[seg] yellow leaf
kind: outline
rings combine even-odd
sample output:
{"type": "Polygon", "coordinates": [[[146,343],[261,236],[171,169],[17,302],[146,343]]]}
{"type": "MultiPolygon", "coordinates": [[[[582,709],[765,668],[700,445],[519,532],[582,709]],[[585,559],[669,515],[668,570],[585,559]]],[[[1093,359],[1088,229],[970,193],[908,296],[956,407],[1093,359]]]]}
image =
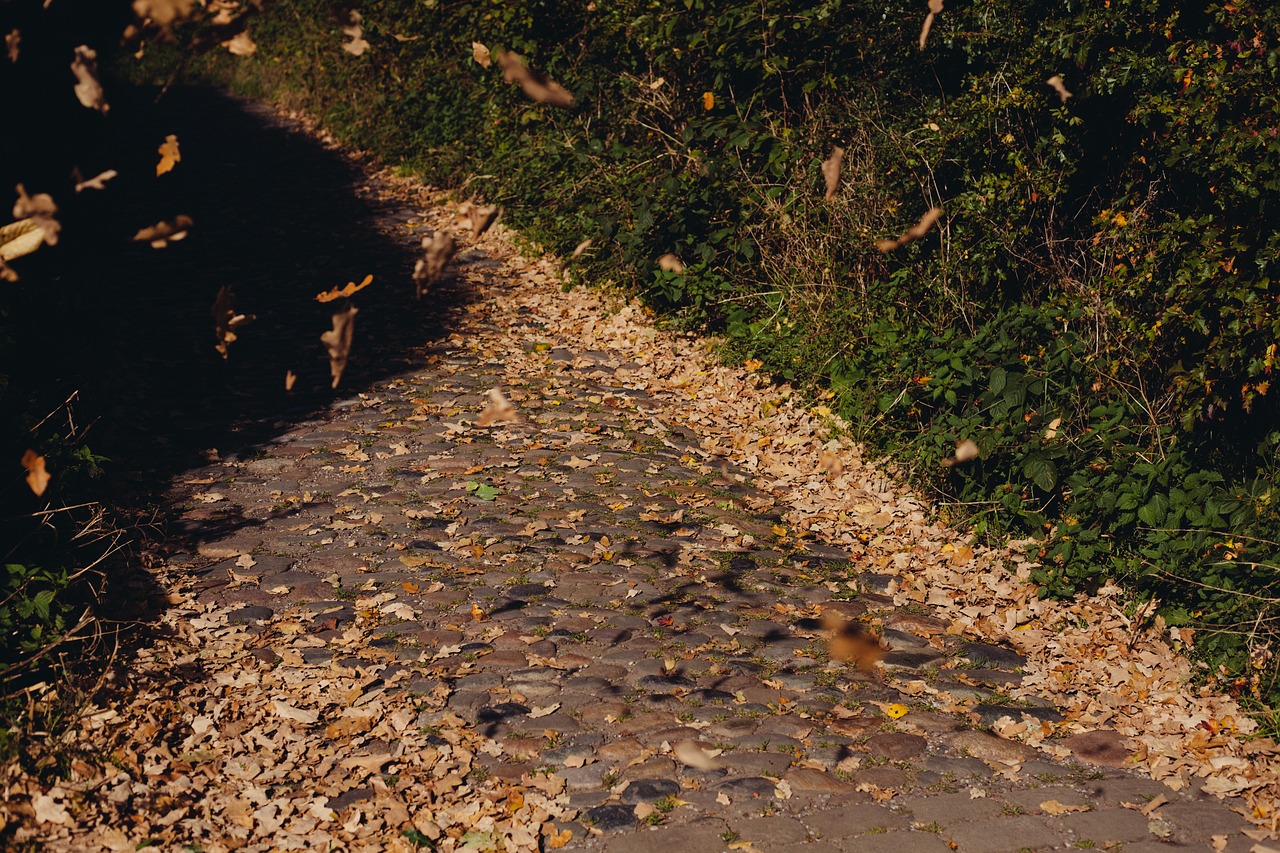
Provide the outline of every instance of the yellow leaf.
{"type": "Polygon", "coordinates": [[[34,252],[44,241],[44,231],[34,218],[27,218],[7,224],[0,228],[0,261],[9,261],[34,252]]]}
{"type": "Polygon", "coordinates": [[[710,110],[714,108],[715,102],[715,98],[713,92],[703,92],[703,104],[705,110],[710,110]]]}
{"type": "Polygon", "coordinates": [[[909,710],[907,706],[897,703],[887,705],[884,709],[885,714],[892,719],[898,719],[906,715],[909,710]]]}
{"type": "Polygon", "coordinates": [[[163,144],[157,150],[162,157],[156,166],[156,175],[159,176],[172,170],[181,159],[177,135],[169,134],[163,144]]]}
{"type": "Polygon", "coordinates": [[[350,297],[371,284],[373,280],[373,275],[371,274],[366,276],[362,282],[358,285],[353,282],[349,282],[345,287],[341,288],[336,287],[328,291],[317,294],[315,298],[318,302],[325,303],[334,301],[340,298],[350,297]]]}
{"type": "Polygon", "coordinates": [[[413,582],[406,581],[401,583],[402,588],[406,593],[415,594],[420,591],[420,585],[413,582]]]}
{"type": "Polygon", "coordinates": [[[21,461],[27,472],[26,482],[36,496],[42,496],[46,489],[51,478],[46,469],[44,457],[29,449],[24,454],[21,461]]]}
{"type": "Polygon", "coordinates": [[[488,618],[482,609],[477,604],[471,604],[471,613],[473,621],[479,622],[484,621],[488,618]]]}

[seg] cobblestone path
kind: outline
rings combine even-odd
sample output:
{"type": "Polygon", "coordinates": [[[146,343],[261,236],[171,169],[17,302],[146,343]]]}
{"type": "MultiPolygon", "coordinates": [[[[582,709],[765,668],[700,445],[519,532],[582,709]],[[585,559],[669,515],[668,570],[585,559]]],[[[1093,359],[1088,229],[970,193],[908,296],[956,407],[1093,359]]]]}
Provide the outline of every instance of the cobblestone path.
{"type": "MultiPolygon", "coordinates": [[[[707,451],[697,425],[670,417],[689,393],[676,376],[663,383],[633,381],[647,348],[697,347],[697,342],[653,330],[633,308],[622,314],[638,328],[627,347],[589,350],[558,321],[559,279],[551,265],[525,263],[501,239],[489,238],[459,256],[442,335],[400,353],[410,365],[255,448],[223,454],[180,477],[166,499],[181,513],[162,578],[173,592],[181,650],[144,650],[139,661],[183,671],[182,679],[144,691],[181,735],[167,749],[167,776],[138,775],[103,786],[121,801],[168,796],[174,843],[198,838],[201,849],[372,848],[519,849],[906,853],[1097,849],[1152,853],[1178,849],[1250,851],[1245,822],[1218,800],[1134,775],[1105,737],[1077,763],[1063,762],[985,730],[1001,715],[1052,724],[1060,715],[1048,702],[1011,705],[1004,691],[1022,680],[1020,654],[952,632],[923,605],[895,606],[884,576],[848,546],[786,536],[778,500],[754,475],[707,451]],[[877,625],[886,655],[868,668],[830,659],[823,613],[877,625]],[[510,400],[519,418],[478,425],[496,387],[510,400]],[[967,706],[969,714],[947,712],[930,699],[935,690],[967,706]]],[[[410,195],[387,212],[386,231],[412,246],[419,224],[440,226],[454,217],[410,195]]],[[[102,721],[138,742],[122,763],[156,761],[154,745],[124,715],[102,721]]],[[[617,306],[600,303],[600,323],[618,322],[617,306]]],[[[137,839],[100,828],[99,839],[137,839]]]]}

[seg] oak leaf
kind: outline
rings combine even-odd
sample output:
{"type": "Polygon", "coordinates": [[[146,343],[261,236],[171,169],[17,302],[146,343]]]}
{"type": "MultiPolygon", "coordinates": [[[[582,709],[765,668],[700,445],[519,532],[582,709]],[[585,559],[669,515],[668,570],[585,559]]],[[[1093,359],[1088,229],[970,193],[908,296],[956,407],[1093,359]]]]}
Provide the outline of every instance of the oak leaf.
{"type": "Polygon", "coordinates": [[[332,380],[331,387],[336,389],[348,362],[354,327],[354,317],[359,311],[354,305],[348,304],[343,310],[335,312],[332,316],[333,328],[321,334],[321,341],[325,346],[329,355],[332,380]]]}
{"type": "Polygon", "coordinates": [[[177,135],[169,134],[157,150],[160,155],[160,159],[156,166],[156,175],[159,176],[168,172],[172,171],[177,162],[181,161],[181,157],[177,135]]]}
{"type": "Polygon", "coordinates": [[[323,303],[334,301],[341,298],[346,298],[351,296],[370,285],[374,278],[372,274],[369,274],[358,284],[350,282],[345,286],[341,288],[336,287],[328,291],[319,293],[315,297],[316,301],[323,303]]]}
{"type": "Polygon", "coordinates": [[[526,95],[532,100],[566,108],[573,105],[574,96],[559,84],[544,75],[538,74],[530,70],[520,55],[509,51],[500,52],[497,58],[506,81],[519,84],[526,95]]]}

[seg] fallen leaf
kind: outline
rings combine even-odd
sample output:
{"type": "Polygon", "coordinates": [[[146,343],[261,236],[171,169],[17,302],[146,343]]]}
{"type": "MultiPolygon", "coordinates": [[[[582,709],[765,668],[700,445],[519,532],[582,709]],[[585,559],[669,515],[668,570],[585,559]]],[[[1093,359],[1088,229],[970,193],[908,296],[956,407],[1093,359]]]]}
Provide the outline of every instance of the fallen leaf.
{"type": "Polygon", "coordinates": [[[823,450],[821,454],[818,470],[822,473],[829,474],[834,477],[839,477],[844,471],[844,465],[839,455],[831,450],[823,450]]]}
{"type": "Polygon", "coordinates": [[[334,301],[341,298],[347,298],[362,290],[371,284],[374,278],[372,274],[368,274],[359,284],[352,282],[348,282],[346,286],[339,288],[336,287],[328,291],[319,293],[315,297],[316,301],[323,303],[334,301]]]}
{"type": "Polygon", "coordinates": [[[28,449],[23,454],[21,462],[26,471],[26,482],[36,496],[43,496],[52,476],[46,471],[45,458],[41,455],[37,454],[34,450],[28,449]]]}
{"type": "Polygon", "coordinates": [[[562,849],[573,837],[573,833],[571,829],[565,829],[558,832],[553,824],[551,824],[551,829],[546,835],[547,846],[552,849],[562,849]]]}
{"type": "Polygon", "coordinates": [[[473,41],[471,45],[472,47],[472,56],[475,62],[483,68],[489,68],[491,65],[491,53],[488,47],[482,43],[473,41]]]}
{"type": "Polygon", "coordinates": [[[1165,794],[1160,794],[1151,800],[1138,810],[1144,817],[1149,817],[1160,807],[1170,802],[1169,798],[1165,794]]]}
{"type": "Polygon", "coordinates": [[[152,226],[141,229],[133,236],[133,241],[148,241],[152,248],[158,249],[166,247],[169,242],[175,242],[185,239],[194,223],[190,217],[185,215],[179,215],[171,222],[161,221],[152,226]]]}
{"type": "Polygon", "coordinates": [[[487,427],[500,423],[518,423],[520,419],[519,413],[498,388],[493,388],[487,392],[490,402],[477,418],[476,425],[480,427],[487,427]]]}
{"type": "Polygon", "coordinates": [[[557,702],[547,706],[533,708],[527,716],[532,719],[548,716],[556,711],[561,707],[561,703],[557,702]]]}
{"type": "Polygon", "coordinates": [[[895,703],[886,705],[883,709],[885,714],[891,719],[898,719],[904,716],[909,712],[909,708],[903,704],[895,703]]]}
{"type": "Polygon", "coordinates": [[[1044,437],[1047,441],[1056,437],[1062,421],[1061,417],[1056,417],[1050,422],[1045,431],[1044,437]]]}
{"type": "Polygon", "coordinates": [[[424,237],[421,244],[426,253],[425,257],[417,261],[414,269],[413,276],[416,286],[416,294],[419,298],[429,286],[439,281],[456,250],[456,242],[452,234],[444,231],[436,231],[432,235],[424,237]]]}
{"type": "Polygon", "coordinates": [[[718,804],[727,806],[731,804],[731,799],[724,793],[722,792],[717,794],[716,801],[718,804]]]}
{"type": "Polygon", "coordinates": [[[1065,103],[1069,98],[1073,97],[1073,93],[1066,89],[1063,79],[1060,75],[1054,74],[1046,80],[1046,84],[1052,88],[1058,95],[1062,103],[1065,103]]]}
{"type": "Polygon", "coordinates": [[[839,146],[833,148],[831,155],[820,165],[826,186],[825,200],[829,201],[835,198],[839,189],[841,167],[845,151],[839,146]]]}
{"type": "Polygon", "coordinates": [[[647,802],[641,802],[634,805],[633,813],[638,820],[643,821],[652,815],[657,811],[655,806],[647,802]]]}
{"type": "Polygon", "coordinates": [[[156,151],[162,156],[156,166],[156,175],[159,176],[173,170],[174,166],[181,160],[179,145],[177,136],[170,133],[156,151]]]}
{"type": "Polygon", "coordinates": [[[1054,815],[1061,815],[1069,813],[1087,811],[1091,808],[1087,805],[1069,805],[1061,803],[1055,799],[1051,799],[1040,803],[1039,808],[1047,814],[1054,815]]]}
{"type": "Polygon", "coordinates": [[[556,82],[529,69],[520,55],[509,51],[500,52],[497,58],[506,81],[519,84],[526,95],[532,100],[566,108],[572,106],[574,99],[573,95],[556,82]]]}
{"type": "Polygon", "coordinates": [[[113,179],[118,176],[118,172],[113,169],[102,172],[92,178],[78,182],[75,186],[75,191],[78,193],[86,189],[104,190],[106,181],[113,179]]]}
{"type": "Polygon", "coordinates": [[[488,617],[478,605],[473,603],[471,606],[471,615],[473,621],[478,622],[488,621],[488,617]]]}
{"type": "Polygon", "coordinates": [[[109,109],[109,105],[105,100],[104,92],[97,75],[96,51],[86,45],[79,45],[74,50],[74,58],[70,67],[77,80],[74,91],[81,104],[87,108],[96,110],[105,115],[109,109]]]}
{"type": "Polygon", "coordinates": [[[273,700],[273,706],[277,715],[289,720],[309,725],[315,723],[319,717],[319,712],[314,710],[304,710],[280,700],[273,700]]]}
{"type": "Polygon", "coordinates": [[[895,239],[882,241],[877,244],[877,248],[882,252],[888,252],[906,245],[924,236],[942,216],[943,210],[939,207],[934,207],[926,211],[917,223],[895,239]]]}
{"type": "Polygon", "coordinates": [[[321,341],[325,346],[329,355],[332,380],[331,388],[336,389],[348,362],[353,337],[354,317],[359,311],[354,305],[348,304],[344,309],[336,312],[332,316],[333,329],[325,332],[321,336],[321,341]]]}
{"type": "Polygon", "coordinates": [[[37,823],[65,824],[70,822],[70,816],[62,802],[46,794],[38,794],[32,798],[31,804],[37,823]]]}
{"type": "MultiPolygon", "coordinates": [[[[212,313],[215,323],[216,350],[226,359],[229,345],[237,339],[238,330],[254,320],[256,316],[236,312],[234,306],[234,293],[229,286],[224,285],[220,287],[212,307],[212,313]]],[[[286,384],[288,388],[288,378],[286,384]]]]}

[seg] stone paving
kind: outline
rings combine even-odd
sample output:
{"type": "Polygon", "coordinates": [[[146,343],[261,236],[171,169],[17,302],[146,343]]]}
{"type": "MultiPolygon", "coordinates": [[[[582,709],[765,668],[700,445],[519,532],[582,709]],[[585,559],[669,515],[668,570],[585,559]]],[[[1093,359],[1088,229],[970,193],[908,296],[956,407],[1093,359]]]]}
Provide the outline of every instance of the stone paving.
{"type": "MultiPolygon", "coordinates": [[[[565,849],[602,851],[991,851],[1104,849],[1143,853],[1180,849],[1250,851],[1243,818],[1195,790],[1178,792],[1116,766],[1115,750],[1098,750],[1099,763],[1062,763],[984,729],[1006,713],[1052,724],[1059,714],[1048,703],[1011,705],[1003,690],[1019,682],[1022,658],[1013,650],[952,636],[923,607],[895,607],[880,577],[845,550],[819,542],[778,544],[776,500],[730,464],[709,465],[694,431],[663,418],[665,391],[628,382],[634,367],[627,352],[580,351],[519,300],[527,288],[557,286],[505,249],[462,254],[446,336],[404,354],[415,366],[337,402],[325,416],[298,425],[257,449],[221,455],[181,477],[167,498],[182,509],[175,541],[189,543],[169,564],[189,567],[197,601],[231,608],[231,620],[256,628],[285,611],[308,613],[308,632],[291,645],[280,638],[246,653],[246,666],[360,664],[400,689],[444,701],[418,721],[425,728],[451,711],[498,745],[478,772],[512,780],[549,772],[563,779],[578,815],[565,849]],[[875,668],[829,660],[822,611],[880,626],[885,655],[875,668]],[[382,622],[375,659],[344,660],[339,638],[357,616],[356,599],[389,590],[403,606],[382,622]],[[947,714],[893,686],[917,678],[970,702],[970,715],[947,714]],[[501,388],[520,414],[520,421],[477,426],[492,388],[501,388]],[[531,355],[541,369],[513,374],[493,346],[496,339],[531,355]]],[[[392,215],[389,230],[442,214],[405,209],[392,215]]],[[[359,786],[330,804],[339,814],[373,794],[359,786]]]]}

